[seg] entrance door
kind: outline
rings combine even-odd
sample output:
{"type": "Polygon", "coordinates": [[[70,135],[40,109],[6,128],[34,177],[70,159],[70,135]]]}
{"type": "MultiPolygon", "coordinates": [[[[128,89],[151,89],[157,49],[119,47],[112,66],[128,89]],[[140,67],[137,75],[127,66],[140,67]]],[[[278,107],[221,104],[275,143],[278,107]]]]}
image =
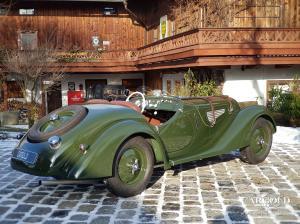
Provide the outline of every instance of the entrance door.
{"type": "Polygon", "coordinates": [[[61,107],[62,107],[62,97],[61,88],[61,84],[58,84],[53,86],[47,90],[47,113],[49,113],[61,107]]]}
{"type": "Polygon", "coordinates": [[[95,79],[91,80],[87,79],[85,82],[86,90],[86,98],[89,99],[103,99],[103,90],[104,88],[107,84],[107,80],[105,79],[95,79]]]}

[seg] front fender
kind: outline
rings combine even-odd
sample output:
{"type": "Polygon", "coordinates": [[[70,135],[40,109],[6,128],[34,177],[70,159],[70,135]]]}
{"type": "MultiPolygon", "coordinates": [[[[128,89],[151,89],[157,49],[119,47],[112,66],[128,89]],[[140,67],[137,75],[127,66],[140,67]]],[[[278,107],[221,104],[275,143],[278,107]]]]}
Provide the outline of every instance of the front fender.
{"type": "Polygon", "coordinates": [[[147,124],[149,123],[133,120],[124,120],[114,124],[106,129],[89,148],[87,154],[78,161],[70,172],[68,178],[81,179],[91,179],[105,177],[109,177],[113,175],[113,165],[115,156],[118,150],[125,141],[132,136],[137,135],[145,135],[150,137],[156,159],[162,160],[166,165],[168,162],[166,152],[164,147],[158,135],[154,129],[147,124]]]}

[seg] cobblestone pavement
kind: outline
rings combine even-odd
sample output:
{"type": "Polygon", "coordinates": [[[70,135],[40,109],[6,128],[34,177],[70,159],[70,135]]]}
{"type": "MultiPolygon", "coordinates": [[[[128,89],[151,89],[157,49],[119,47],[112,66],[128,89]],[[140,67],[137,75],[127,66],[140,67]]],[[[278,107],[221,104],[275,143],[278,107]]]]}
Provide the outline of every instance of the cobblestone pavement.
{"type": "Polygon", "coordinates": [[[0,223],[85,223],[174,223],[261,223],[265,224],[274,223],[300,223],[300,145],[286,145],[274,144],[271,154],[262,165],[247,165],[238,159],[238,152],[210,159],[178,166],[174,170],[165,172],[156,169],[152,185],[141,195],[132,198],[124,199],[115,197],[107,191],[103,185],[87,186],[72,186],[68,185],[48,186],[38,186],[39,178],[14,171],[10,168],[9,163],[12,149],[16,143],[15,140],[0,141],[0,223]]]}

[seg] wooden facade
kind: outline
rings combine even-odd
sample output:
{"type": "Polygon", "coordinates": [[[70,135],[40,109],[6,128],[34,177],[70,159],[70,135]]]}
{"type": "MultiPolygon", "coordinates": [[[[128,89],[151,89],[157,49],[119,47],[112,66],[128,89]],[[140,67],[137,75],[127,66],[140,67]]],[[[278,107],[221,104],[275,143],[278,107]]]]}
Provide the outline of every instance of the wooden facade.
{"type": "Polygon", "coordinates": [[[18,38],[19,32],[37,32],[38,36],[38,45],[41,46],[47,42],[51,42],[58,50],[70,51],[85,50],[94,50],[92,43],[92,37],[97,36],[103,41],[109,41],[108,50],[124,50],[135,49],[144,45],[144,28],[133,20],[125,10],[122,3],[98,2],[90,2],[86,3],[78,2],[26,2],[15,4],[8,16],[0,16],[0,45],[10,48],[14,48],[18,47],[18,38]],[[114,7],[117,11],[117,15],[104,15],[103,12],[104,7],[114,7]],[[19,15],[19,9],[23,9],[34,8],[34,15],[19,15]]]}
{"type": "Polygon", "coordinates": [[[207,7],[196,3],[199,1],[187,0],[192,5],[188,6],[175,4],[176,1],[172,0],[158,1],[160,0],[148,0],[144,1],[132,0],[128,0],[128,6],[139,19],[140,17],[140,21],[147,29],[146,39],[147,45],[160,39],[160,18],[167,15],[167,36],[171,36],[191,30],[199,28],[300,28],[300,1],[296,0],[226,0],[221,3],[215,3],[216,1],[212,0],[200,1],[207,3],[207,7]],[[207,8],[211,5],[215,7],[212,13],[207,8]],[[217,15],[214,11],[218,11],[218,7],[223,9],[217,15]]]}
{"type": "Polygon", "coordinates": [[[14,6],[8,16],[0,16],[0,47],[17,48],[19,36],[22,31],[37,32],[38,47],[49,41],[57,50],[58,55],[71,55],[71,60],[65,60],[66,72],[105,72],[114,73],[147,71],[180,68],[233,65],[255,65],[300,64],[300,2],[295,0],[246,0],[225,0],[234,6],[225,8],[225,14],[233,19],[224,19],[225,23],[221,28],[219,24],[209,24],[206,18],[205,10],[195,7],[191,13],[182,8],[178,14],[174,13],[176,6],[172,0],[128,0],[123,2],[114,2],[94,1],[90,2],[66,1],[48,1],[22,1],[14,6]],[[92,44],[92,36],[98,36],[101,42],[108,42],[109,46],[99,55],[92,44]],[[34,7],[34,15],[19,15],[19,9],[30,9],[34,7]],[[103,11],[104,7],[110,7],[116,9],[116,13],[112,15],[105,15],[103,11]],[[165,32],[164,38],[161,37],[162,17],[166,18],[164,26],[165,32]]]}

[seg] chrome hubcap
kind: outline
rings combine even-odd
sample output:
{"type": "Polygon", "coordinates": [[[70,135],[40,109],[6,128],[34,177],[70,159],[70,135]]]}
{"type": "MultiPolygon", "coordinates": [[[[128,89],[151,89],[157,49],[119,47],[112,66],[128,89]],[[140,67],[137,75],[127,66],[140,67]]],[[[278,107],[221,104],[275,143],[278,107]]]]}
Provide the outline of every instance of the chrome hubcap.
{"type": "Polygon", "coordinates": [[[54,121],[59,120],[59,115],[55,113],[50,116],[50,121],[54,121]]]}
{"type": "Polygon", "coordinates": [[[265,139],[264,141],[263,137],[259,137],[258,141],[257,142],[258,145],[263,146],[265,143],[265,139]]]}
{"type": "Polygon", "coordinates": [[[131,164],[127,164],[127,166],[131,168],[131,173],[134,174],[138,171],[140,170],[139,162],[138,159],[135,159],[133,163],[131,164]]]}

